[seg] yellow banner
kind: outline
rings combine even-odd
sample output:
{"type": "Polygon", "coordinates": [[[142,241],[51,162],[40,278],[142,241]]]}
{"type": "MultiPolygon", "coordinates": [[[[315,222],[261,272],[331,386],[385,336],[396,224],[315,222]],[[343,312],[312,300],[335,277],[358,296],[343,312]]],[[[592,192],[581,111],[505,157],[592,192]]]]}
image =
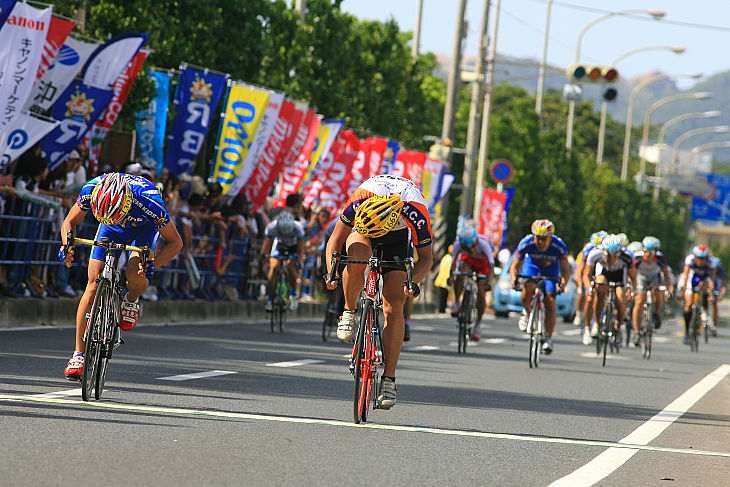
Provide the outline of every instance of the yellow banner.
{"type": "Polygon", "coordinates": [[[220,183],[225,194],[238,173],[241,169],[267,107],[270,93],[253,87],[234,84],[230,88],[222,127],[218,142],[218,149],[213,174],[214,181],[220,183]]]}
{"type": "Polygon", "coordinates": [[[315,142],[314,148],[310,156],[310,161],[308,167],[302,180],[304,182],[308,181],[313,170],[320,158],[324,147],[329,135],[333,128],[332,126],[324,124],[320,124],[315,142]]]}

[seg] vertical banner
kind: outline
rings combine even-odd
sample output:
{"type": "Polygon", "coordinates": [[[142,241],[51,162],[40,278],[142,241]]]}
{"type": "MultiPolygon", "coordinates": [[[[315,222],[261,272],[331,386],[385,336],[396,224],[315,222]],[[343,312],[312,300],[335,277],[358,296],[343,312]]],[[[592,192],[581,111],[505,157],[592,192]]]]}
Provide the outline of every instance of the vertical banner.
{"type": "Polygon", "coordinates": [[[71,84],[61,96],[53,108],[52,115],[54,119],[60,121],[59,125],[43,139],[41,145],[48,161],[50,171],[54,170],[78,144],[91,127],[102,114],[114,94],[110,89],[105,90],[91,87],[76,81],[71,84]]]}
{"type": "Polygon", "coordinates": [[[231,83],[222,120],[218,141],[218,147],[212,174],[213,180],[223,186],[223,194],[227,193],[237,175],[241,171],[267,107],[271,92],[250,86],[235,83],[231,83]]]}
{"type": "Polygon", "coordinates": [[[216,108],[225,88],[228,75],[210,72],[183,64],[180,68],[179,81],[174,102],[176,113],[166,151],[165,164],[172,175],[191,174],[193,165],[208,131],[216,108]]]}
{"type": "Polygon", "coordinates": [[[430,213],[439,201],[441,177],[442,174],[445,170],[445,165],[437,159],[427,158],[424,167],[421,189],[423,195],[427,202],[430,213]]]}
{"type": "Polygon", "coordinates": [[[384,153],[383,165],[381,169],[382,174],[395,174],[394,169],[396,162],[397,153],[400,149],[400,143],[396,141],[390,140],[387,143],[385,154],[384,153]]]}
{"type": "Polygon", "coordinates": [[[132,86],[147,56],[148,51],[140,50],[133,58],[119,76],[113,86],[113,96],[106,108],[103,115],[97,120],[90,133],[89,158],[89,166],[94,174],[101,152],[101,144],[104,139],[113,126],[117,119],[130,92],[132,86]]]}
{"type": "Polygon", "coordinates": [[[245,159],[241,168],[235,178],[226,192],[224,187],[225,200],[230,200],[238,194],[250,178],[261,157],[270,137],[275,125],[279,118],[279,114],[284,100],[284,94],[277,92],[271,92],[262,118],[254,137],[253,141],[249,146],[245,159]]]}
{"type": "Polygon", "coordinates": [[[307,170],[303,178],[305,185],[309,182],[312,172],[323,155],[327,153],[340,131],[344,125],[344,120],[340,119],[325,119],[321,121],[317,134],[312,152],[310,156],[310,162],[307,170]]]}
{"type": "Polygon", "coordinates": [[[499,248],[502,241],[502,230],[503,214],[507,197],[506,193],[497,191],[486,187],[483,191],[482,201],[479,214],[478,233],[487,236],[490,240],[494,248],[499,248]]]}
{"type": "Polygon", "coordinates": [[[282,178],[278,193],[278,197],[273,206],[284,206],[287,195],[299,192],[302,181],[309,164],[309,159],[314,146],[319,127],[321,122],[321,118],[317,117],[312,110],[308,110],[290,151],[287,157],[286,163],[282,171],[282,178]]]}
{"type": "Polygon", "coordinates": [[[396,156],[396,161],[392,169],[391,173],[412,180],[416,185],[420,187],[422,182],[424,168],[427,155],[427,153],[409,150],[400,150],[396,156]]]}
{"type": "Polygon", "coordinates": [[[52,16],[49,29],[40,63],[36,75],[36,80],[40,79],[48,69],[58,54],[71,31],[75,25],[73,21],[60,18],[56,16],[52,16]]]}
{"type": "Polygon", "coordinates": [[[503,212],[502,219],[502,237],[500,245],[500,248],[504,248],[506,244],[508,229],[508,214],[515,191],[515,187],[505,188],[503,192],[506,194],[506,199],[503,212]]]}
{"type": "Polygon", "coordinates": [[[0,0],[0,28],[1,30],[16,3],[17,0],[0,0]]]}
{"type": "Polygon", "coordinates": [[[0,171],[30,148],[43,137],[54,129],[60,123],[57,121],[49,121],[40,119],[30,115],[28,112],[23,112],[15,121],[12,128],[0,142],[0,171]]]}
{"type": "Polygon", "coordinates": [[[93,87],[103,89],[111,89],[116,80],[148,39],[148,35],[141,33],[126,33],[114,37],[97,47],[83,68],[81,75],[84,84],[93,87]]]}
{"type": "Polygon", "coordinates": [[[341,158],[341,154],[344,148],[344,138],[338,137],[336,141],[331,145],[330,150],[318,163],[318,167],[321,172],[321,176],[314,183],[308,195],[310,199],[310,203],[305,205],[310,206],[315,203],[320,208],[324,208],[329,210],[331,215],[335,215],[341,204],[350,194],[346,192],[346,187],[349,171],[345,163],[341,158]]]}
{"type": "Polygon", "coordinates": [[[51,19],[51,7],[41,10],[24,2],[15,4],[5,23],[0,30],[0,136],[12,129],[12,122],[20,113],[26,101],[29,97],[36,79],[36,74],[40,64],[51,19]]]}
{"type": "Polygon", "coordinates": [[[150,102],[147,109],[136,113],[137,146],[140,154],[141,160],[146,162],[153,161],[158,176],[160,175],[164,162],[164,139],[167,122],[167,115],[169,107],[170,97],[171,74],[165,71],[149,70],[148,75],[155,83],[155,96],[150,102]]]}
{"type": "Polygon", "coordinates": [[[84,66],[92,53],[100,43],[83,42],[72,37],[68,37],[47,71],[43,74],[39,82],[35,84],[32,93],[27,102],[25,108],[30,111],[37,113],[44,113],[49,110],[74,79],[79,70],[84,66]]]}

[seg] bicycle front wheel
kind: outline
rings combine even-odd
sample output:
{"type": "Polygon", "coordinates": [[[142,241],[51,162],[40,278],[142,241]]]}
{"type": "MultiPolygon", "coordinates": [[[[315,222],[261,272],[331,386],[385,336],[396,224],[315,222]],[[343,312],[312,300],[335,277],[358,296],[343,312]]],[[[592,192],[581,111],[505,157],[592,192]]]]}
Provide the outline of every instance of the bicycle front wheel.
{"type": "Polygon", "coordinates": [[[690,334],[689,339],[690,350],[696,352],[697,352],[699,347],[699,337],[701,324],[700,321],[701,320],[700,313],[698,306],[694,305],[692,311],[691,325],[689,330],[690,334]]]}
{"type": "Polygon", "coordinates": [[[536,297],[534,298],[530,314],[528,318],[527,332],[529,337],[529,352],[528,359],[530,368],[537,367],[537,355],[539,352],[539,341],[538,328],[539,310],[536,297]]]}
{"type": "Polygon", "coordinates": [[[470,292],[464,291],[463,297],[458,317],[459,328],[458,333],[458,353],[466,353],[466,348],[468,340],[468,331],[469,321],[471,318],[471,310],[473,306],[471,299],[472,297],[470,292]]]}
{"type": "Polygon", "coordinates": [[[362,304],[362,312],[356,339],[354,363],[354,371],[355,385],[353,407],[353,413],[354,422],[358,424],[367,420],[368,406],[368,391],[371,384],[372,376],[372,363],[369,356],[371,347],[369,345],[370,335],[370,331],[372,324],[372,303],[365,300],[362,304]]]}
{"type": "Polygon", "coordinates": [[[94,299],[90,315],[87,324],[85,344],[85,363],[82,375],[82,400],[89,401],[96,386],[96,377],[100,360],[103,332],[106,320],[106,315],[110,307],[111,285],[107,280],[103,279],[99,282],[94,299]]]}

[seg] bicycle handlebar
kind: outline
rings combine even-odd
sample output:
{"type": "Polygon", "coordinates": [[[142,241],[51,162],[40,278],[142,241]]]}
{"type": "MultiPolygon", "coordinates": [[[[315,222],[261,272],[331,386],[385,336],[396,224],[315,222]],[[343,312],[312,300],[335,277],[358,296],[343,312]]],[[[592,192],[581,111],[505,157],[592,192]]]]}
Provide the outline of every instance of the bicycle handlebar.
{"type": "MultiPolygon", "coordinates": [[[[70,229],[67,233],[67,242],[64,246],[64,252],[67,252],[77,244],[101,247],[109,250],[138,251],[142,256],[142,263],[145,264],[148,262],[149,255],[151,248],[145,245],[146,246],[141,247],[117,243],[109,241],[98,241],[77,237],[74,236],[72,231],[70,229]]],[[[71,263],[66,263],[67,267],[71,267],[71,263]]]]}
{"type": "MultiPolygon", "coordinates": [[[[339,264],[357,264],[368,265],[372,263],[371,261],[374,257],[378,269],[383,267],[401,270],[405,270],[407,278],[403,285],[413,292],[415,297],[420,294],[420,289],[417,283],[413,282],[412,277],[412,259],[409,258],[404,261],[397,256],[392,261],[382,260],[374,256],[367,260],[355,259],[347,256],[343,256],[335,250],[332,254],[332,266],[329,272],[324,276],[327,282],[337,282],[341,278],[335,273],[339,264]]],[[[381,272],[379,269],[377,272],[381,272]]]]}

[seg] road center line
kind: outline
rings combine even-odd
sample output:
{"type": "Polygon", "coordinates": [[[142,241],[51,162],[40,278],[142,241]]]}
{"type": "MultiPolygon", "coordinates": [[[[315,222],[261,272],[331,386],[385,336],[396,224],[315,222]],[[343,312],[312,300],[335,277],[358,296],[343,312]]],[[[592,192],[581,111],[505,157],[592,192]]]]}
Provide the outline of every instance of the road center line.
{"type": "Polygon", "coordinates": [[[593,485],[608,476],[627,461],[642,448],[633,448],[638,445],[645,445],[658,436],[675,421],[685,413],[708,392],[730,373],[730,364],[724,364],[709,374],[662,410],[623,439],[618,442],[622,445],[632,445],[631,447],[621,446],[612,447],[602,453],[585,465],[572,473],[553,482],[549,487],[586,486],[593,485]]]}
{"type": "Polygon", "coordinates": [[[51,404],[64,407],[88,407],[92,409],[140,412],[162,415],[199,416],[227,419],[239,419],[288,423],[333,426],[337,427],[433,434],[451,436],[470,437],[555,444],[564,444],[632,450],[639,450],[681,454],[722,457],[730,458],[730,452],[709,451],[690,449],[685,449],[626,443],[628,437],[618,443],[614,442],[570,439],[566,438],[523,435],[460,430],[449,430],[445,429],[369,423],[356,424],[349,422],[301,417],[280,416],[207,410],[186,409],[105,402],[89,401],[22,395],[0,394],[0,401],[11,402],[29,402],[51,404]]]}
{"type": "Polygon", "coordinates": [[[46,398],[59,398],[71,396],[80,396],[82,391],[81,388],[72,389],[41,394],[32,395],[33,397],[46,398]]]}
{"type": "Polygon", "coordinates": [[[290,361],[285,362],[281,362],[266,364],[267,366],[276,367],[293,367],[297,366],[315,364],[320,363],[324,363],[324,360],[306,359],[290,361]]]}
{"type": "Polygon", "coordinates": [[[232,374],[234,374],[238,372],[219,370],[212,370],[214,371],[209,371],[194,373],[163,377],[158,378],[159,380],[178,381],[190,380],[195,379],[211,377],[232,374]]]}

